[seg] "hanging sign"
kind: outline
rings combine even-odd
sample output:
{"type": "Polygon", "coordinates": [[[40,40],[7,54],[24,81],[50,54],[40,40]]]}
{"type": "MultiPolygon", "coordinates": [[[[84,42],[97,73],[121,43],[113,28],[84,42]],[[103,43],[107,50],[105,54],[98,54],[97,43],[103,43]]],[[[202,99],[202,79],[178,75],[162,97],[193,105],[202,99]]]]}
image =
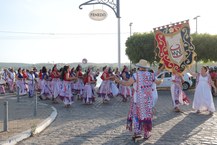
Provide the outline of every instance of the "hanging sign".
{"type": "Polygon", "coordinates": [[[107,16],[108,15],[106,11],[101,9],[96,9],[94,10],[89,13],[89,17],[93,20],[97,21],[101,21],[105,19],[107,16]]]}

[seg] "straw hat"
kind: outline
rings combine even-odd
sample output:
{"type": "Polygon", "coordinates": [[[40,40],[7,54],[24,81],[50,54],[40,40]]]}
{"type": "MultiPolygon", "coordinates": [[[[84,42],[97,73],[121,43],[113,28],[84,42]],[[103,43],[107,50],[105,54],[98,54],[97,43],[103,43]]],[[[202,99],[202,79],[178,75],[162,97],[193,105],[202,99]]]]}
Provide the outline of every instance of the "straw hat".
{"type": "Polygon", "coordinates": [[[140,60],[135,66],[142,68],[150,68],[150,64],[145,60],[144,59],[140,59],[140,60]]]}

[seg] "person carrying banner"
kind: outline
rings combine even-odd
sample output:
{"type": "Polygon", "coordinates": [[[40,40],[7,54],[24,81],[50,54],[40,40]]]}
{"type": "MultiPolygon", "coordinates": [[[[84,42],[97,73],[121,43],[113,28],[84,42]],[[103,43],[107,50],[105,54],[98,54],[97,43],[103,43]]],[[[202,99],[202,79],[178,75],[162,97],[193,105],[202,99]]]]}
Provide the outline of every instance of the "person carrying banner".
{"type": "Polygon", "coordinates": [[[174,69],[172,71],[172,81],[171,79],[172,83],[171,86],[170,90],[171,88],[171,93],[174,109],[175,112],[180,112],[179,106],[182,105],[189,105],[190,101],[188,97],[186,95],[182,89],[183,76],[174,69]]]}

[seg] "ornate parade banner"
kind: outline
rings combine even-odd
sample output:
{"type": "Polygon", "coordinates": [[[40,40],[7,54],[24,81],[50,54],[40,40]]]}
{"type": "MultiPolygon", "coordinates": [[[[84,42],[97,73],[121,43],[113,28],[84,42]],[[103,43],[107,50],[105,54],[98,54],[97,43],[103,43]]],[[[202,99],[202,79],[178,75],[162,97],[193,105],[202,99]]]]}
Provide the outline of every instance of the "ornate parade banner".
{"type": "Polygon", "coordinates": [[[172,71],[174,68],[177,72],[181,73],[185,71],[186,66],[190,66],[193,62],[196,55],[195,51],[194,53],[195,48],[193,44],[192,45],[192,40],[190,34],[190,30],[189,21],[187,20],[188,21],[184,21],[173,24],[166,25],[161,27],[154,28],[155,38],[157,42],[157,46],[159,50],[158,56],[160,57],[160,63],[164,64],[167,70],[172,71]]]}

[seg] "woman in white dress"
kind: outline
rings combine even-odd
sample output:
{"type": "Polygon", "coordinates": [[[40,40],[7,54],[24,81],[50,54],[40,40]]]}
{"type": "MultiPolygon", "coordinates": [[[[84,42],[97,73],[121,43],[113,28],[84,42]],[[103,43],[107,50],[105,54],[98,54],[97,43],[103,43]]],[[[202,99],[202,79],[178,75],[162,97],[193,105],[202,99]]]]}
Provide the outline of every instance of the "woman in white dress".
{"type": "Polygon", "coordinates": [[[196,73],[190,72],[195,78],[196,76],[196,82],[197,82],[194,96],[193,105],[193,109],[197,110],[197,113],[200,113],[202,111],[210,111],[208,112],[212,115],[215,110],[214,102],[213,101],[213,97],[211,91],[211,85],[214,89],[216,93],[216,88],[212,80],[211,81],[211,77],[208,72],[208,68],[204,66],[203,66],[200,73],[196,73]]]}

